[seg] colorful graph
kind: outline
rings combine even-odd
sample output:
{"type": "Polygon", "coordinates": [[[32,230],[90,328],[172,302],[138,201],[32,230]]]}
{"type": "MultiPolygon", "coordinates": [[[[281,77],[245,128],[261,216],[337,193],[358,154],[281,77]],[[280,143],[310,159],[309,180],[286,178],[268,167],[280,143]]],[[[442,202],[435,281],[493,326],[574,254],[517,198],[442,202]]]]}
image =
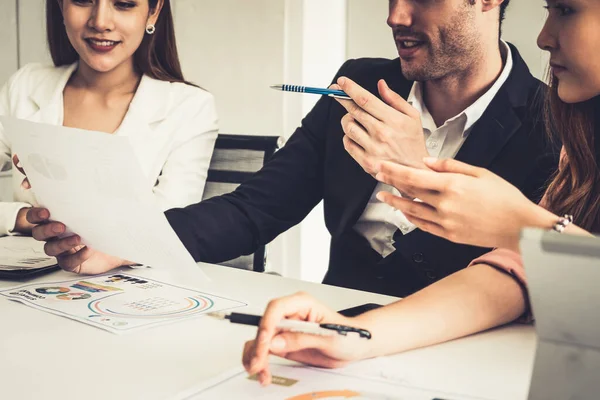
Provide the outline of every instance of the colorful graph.
{"type": "Polygon", "coordinates": [[[72,288],[92,293],[95,293],[111,291],[119,291],[123,290],[115,287],[101,285],[85,281],[80,281],[70,287],[72,288]]]}
{"type": "Polygon", "coordinates": [[[90,294],[77,292],[72,292],[68,293],[65,293],[57,295],[56,298],[60,300],[83,300],[88,299],[92,296],[90,294]]]}
{"type": "Polygon", "coordinates": [[[101,299],[95,300],[89,303],[88,308],[93,312],[100,315],[125,318],[152,318],[181,317],[204,312],[211,309],[214,305],[214,300],[200,295],[178,299],[172,299],[164,297],[152,297],[140,300],[128,301],[121,296],[117,295],[113,295],[101,299]]]}
{"type": "Polygon", "coordinates": [[[70,290],[69,288],[61,287],[43,287],[39,288],[36,288],[35,291],[41,294],[51,295],[65,293],[69,292],[70,290]]]}

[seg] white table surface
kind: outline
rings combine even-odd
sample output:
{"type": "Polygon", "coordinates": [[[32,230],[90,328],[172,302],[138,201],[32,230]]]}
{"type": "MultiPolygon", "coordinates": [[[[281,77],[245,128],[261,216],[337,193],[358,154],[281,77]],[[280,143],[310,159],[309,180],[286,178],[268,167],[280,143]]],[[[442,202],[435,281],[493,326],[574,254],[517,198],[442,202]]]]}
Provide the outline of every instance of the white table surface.
{"type": "MultiPolygon", "coordinates": [[[[240,365],[242,345],[256,333],[255,328],[202,317],[124,335],[116,335],[85,324],[40,311],[0,297],[0,399],[42,399],[46,400],[71,398],[94,399],[162,399],[169,398],[227,370],[240,365]]],[[[514,325],[467,338],[382,359],[388,367],[387,374],[410,385],[487,399],[518,400],[527,398],[536,340],[533,327],[514,325]]],[[[202,268],[212,280],[210,293],[246,301],[250,306],[236,311],[261,313],[270,299],[302,290],[310,293],[335,309],[339,309],[369,302],[384,304],[394,301],[392,297],[322,285],[201,263],[202,268]]],[[[73,279],[73,274],[57,272],[27,283],[73,279]]],[[[0,281],[0,288],[16,286],[21,282],[0,281]]],[[[144,276],[143,270],[135,270],[135,274],[144,276]]]]}

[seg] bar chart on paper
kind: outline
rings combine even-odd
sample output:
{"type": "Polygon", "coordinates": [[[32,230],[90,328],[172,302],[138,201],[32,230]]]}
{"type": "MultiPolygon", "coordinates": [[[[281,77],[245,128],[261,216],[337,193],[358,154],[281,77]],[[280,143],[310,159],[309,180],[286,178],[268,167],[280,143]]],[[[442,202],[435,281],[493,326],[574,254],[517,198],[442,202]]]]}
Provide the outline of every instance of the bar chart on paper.
{"type": "Polygon", "coordinates": [[[240,368],[226,373],[176,397],[177,400],[209,400],[225,398],[267,400],[340,400],[344,399],[361,400],[475,400],[474,398],[460,395],[444,393],[435,393],[423,389],[404,386],[396,382],[379,379],[364,378],[339,374],[334,370],[325,370],[293,365],[271,364],[271,371],[273,378],[273,384],[263,388],[254,377],[250,377],[240,368]]]}

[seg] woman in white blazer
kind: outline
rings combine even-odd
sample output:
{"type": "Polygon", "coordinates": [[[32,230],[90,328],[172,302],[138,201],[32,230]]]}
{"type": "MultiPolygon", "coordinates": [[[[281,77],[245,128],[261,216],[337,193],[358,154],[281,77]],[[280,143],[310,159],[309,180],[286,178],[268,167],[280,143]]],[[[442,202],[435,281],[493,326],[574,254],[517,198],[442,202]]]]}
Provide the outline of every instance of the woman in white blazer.
{"type": "MultiPolygon", "coordinates": [[[[54,66],[31,64],[22,68],[13,75],[0,91],[0,114],[36,122],[73,127],[129,137],[140,164],[157,199],[164,210],[201,201],[209,165],[217,135],[217,118],[213,96],[184,80],[178,59],[169,0],[139,0],[135,2],[116,0],[46,0],[47,39],[54,66]]],[[[0,202],[0,236],[16,233],[29,234],[32,227],[25,219],[27,208],[35,204],[34,194],[20,186],[24,176],[13,167],[12,185],[14,202],[0,202]]],[[[0,163],[5,171],[12,166],[12,149],[0,126],[0,163]]]]}

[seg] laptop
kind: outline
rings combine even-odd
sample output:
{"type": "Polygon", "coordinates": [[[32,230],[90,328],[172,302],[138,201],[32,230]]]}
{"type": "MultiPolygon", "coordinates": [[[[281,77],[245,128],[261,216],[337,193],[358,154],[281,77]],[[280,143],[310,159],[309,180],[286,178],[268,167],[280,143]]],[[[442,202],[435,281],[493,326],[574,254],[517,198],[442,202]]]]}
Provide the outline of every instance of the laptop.
{"type": "Polygon", "coordinates": [[[527,229],[523,231],[520,244],[527,276],[538,341],[529,395],[529,400],[569,400],[600,399],[600,238],[565,235],[534,229],[527,229]]]}

